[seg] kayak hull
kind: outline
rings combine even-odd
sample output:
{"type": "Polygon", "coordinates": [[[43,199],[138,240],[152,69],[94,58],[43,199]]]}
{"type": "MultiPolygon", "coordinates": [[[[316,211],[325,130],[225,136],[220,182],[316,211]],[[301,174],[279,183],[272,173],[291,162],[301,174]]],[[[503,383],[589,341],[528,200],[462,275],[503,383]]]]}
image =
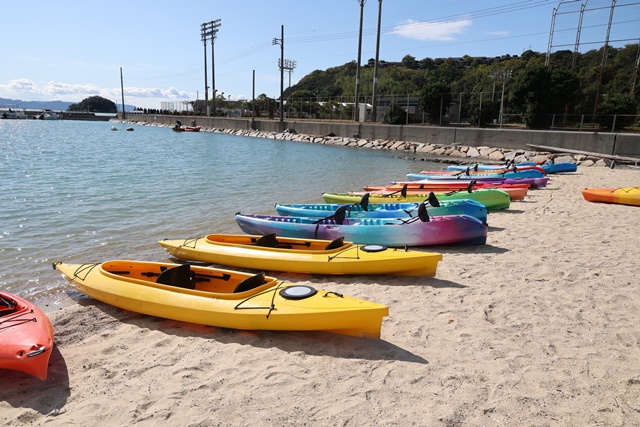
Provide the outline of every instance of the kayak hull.
{"type": "Polygon", "coordinates": [[[409,223],[401,219],[388,219],[384,218],[372,219],[360,219],[346,218],[342,224],[338,224],[335,220],[297,217],[262,215],[249,215],[237,214],[235,218],[239,226],[246,234],[269,234],[274,233],[279,236],[301,238],[310,238],[332,240],[341,237],[348,241],[364,245],[379,245],[391,247],[448,245],[453,244],[485,244],[487,236],[487,225],[475,218],[465,215],[456,215],[433,217],[427,223],[415,218],[409,223]]]}
{"type": "Polygon", "coordinates": [[[26,300],[14,295],[6,293],[0,293],[0,356],[0,368],[23,372],[42,380],[47,380],[48,365],[54,342],[54,333],[50,320],[38,307],[26,300]]]}
{"type": "MultiPolygon", "coordinates": [[[[506,192],[496,189],[481,189],[470,192],[466,191],[462,191],[446,193],[435,193],[440,202],[453,200],[470,199],[482,203],[489,211],[509,208],[511,200],[510,196],[506,192]]],[[[423,194],[407,194],[407,196],[403,196],[399,194],[387,195],[380,195],[370,194],[369,203],[419,203],[428,199],[428,194],[423,194]]],[[[323,193],[322,197],[326,203],[351,204],[358,203],[362,197],[364,193],[323,193]]]]}
{"type": "Polygon", "coordinates": [[[57,263],[53,266],[81,292],[99,301],[127,310],[148,315],[190,323],[244,330],[321,331],[363,337],[379,338],[383,318],[388,315],[388,306],[342,295],[336,292],[321,290],[306,286],[298,286],[269,277],[228,270],[177,264],[122,260],[116,260],[95,264],[75,264],[57,263]],[[160,278],[164,271],[187,268],[186,276],[192,289],[179,282],[165,284],[160,278]],[[243,288],[246,279],[252,287],[243,288]],[[300,291],[305,291],[304,298],[300,298],[300,291]]]}
{"type": "Polygon", "coordinates": [[[605,203],[620,204],[636,206],[640,206],[640,187],[627,187],[625,188],[610,189],[596,188],[588,188],[582,189],[582,193],[585,200],[590,202],[605,203]]]}
{"type": "Polygon", "coordinates": [[[179,259],[211,263],[236,267],[272,271],[280,271],[307,274],[352,275],[376,275],[385,274],[403,276],[435,276],[438,262],[442,260],[442,255],[438,253],[418,251],[409,251],[386,248],[369,252],[366,247],[346,242],[333,249],[325,249],[332,241],[315,239],[300,239],[280,237],[274,240],[275,247],[256,246],[256,242],[260,239],[259,235],[211,234],[198,239],[166,240],[158,242],[168,253],[179,259]]]}
{"type": "MultiPolygon", "coordinates": [[[[405,218],[416,217],[419,204],[417,201],[412,203],[392,203],[370,204],[366,211],[358,204],[351,204],[347,213],[347,217],[352,218],[405,218]]],[[[431,216],[454,215],[468,215],[477,218],[483,222],[487,222],[487,209],[483,204],[474,200],[466,199],[457,200],[442,201],[438,207],[431,206],[427,206],[427,211],[431,216]]],[[[332,215],[342,204],[325,203],[323,204],[276,204],[275,208],[279,215],[286,216],[292,216],[322,218],[332,215]]]]}

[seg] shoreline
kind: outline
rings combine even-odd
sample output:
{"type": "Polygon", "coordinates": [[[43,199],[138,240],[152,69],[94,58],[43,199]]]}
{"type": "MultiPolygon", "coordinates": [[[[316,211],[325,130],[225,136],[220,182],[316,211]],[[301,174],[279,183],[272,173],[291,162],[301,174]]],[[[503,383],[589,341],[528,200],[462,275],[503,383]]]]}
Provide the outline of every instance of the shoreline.
{"type": "MultiPolygon", "coordinates": [[[[472,164],[482,162],[496,163],[510,161],[517,163],[528,162],[544,162],[550,160],[557,162],[568,162],[585,167],[595,166],[602,167],[615,167],[616,163],[596,155],[578,154],[518,149],[505,149],[486,146],[475,147],[459,144],[449,145],[378,139],[374,139],[351,137],[342,137],[331,135],[324,136],[301,134],[287,129],[283,132],[271,132],[261,131],[202,127],[201,132],[220,133],[229,135],[284,140],[325,145],[332,145],[357,148],[392,151],[402,153],[399,157],[411,160],[428,161],[452,164],[472,164]]],[[[172,126],[160,124],[125,120],[120,123],[171,128],[172,126]]]]}

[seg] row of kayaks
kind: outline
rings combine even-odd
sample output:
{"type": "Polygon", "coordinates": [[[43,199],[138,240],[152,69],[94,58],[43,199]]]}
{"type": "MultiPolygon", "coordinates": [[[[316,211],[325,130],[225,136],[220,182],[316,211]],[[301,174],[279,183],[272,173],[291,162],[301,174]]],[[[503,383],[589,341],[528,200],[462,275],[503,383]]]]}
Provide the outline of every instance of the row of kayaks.
{"type": "MultiPolygon", "coordinates": [[[[487,215],[489,211],[508,208],[519,196],[504,190],[524,184],[524,189],[546,186],[546,177],[529,178],[526,184],[513,176],[484,181],[479,175],[462,185],[463,178],[452,180],[434,179],[430,181],[392,184],[387,188],[347,194],[323,193],[324,204],[275,204],[276,215],[236,215],[237,224],[247,234],[209,234],[198,238],[168,239],[158,242],[165,251],[180,262],[155,262],[128,260],[112,260],[100,263],[78,264],[57,262],[52,265],[81,292],[98,300],[134,312],[181,321],[226,328],[255,330],[321,331],[354,336],[379,338],[383,319],[390,311],[386,305],[348,296],[334,290],[290,283],[268,275],[267,270],[308,274],[360,275],[387,274],[402,276],[434,276],[442,257],[440,253],[409,249],[410,246],[461,244],[485,244],[487,236],[487,215]],[[192,262],[212,264],[225,267],[203,266],[192,262]],[[255,272],[236,271],[230,268],[250,269],[255,272]]],[[[0,368],[23,371],[44,380],[53,343],[53,329],[45,314],[27,301],[10,294],[0,294],[0,368]]]]}
{"type": "Polygon", "coordinates": [[[388,315],[388,306],[348,296],[336,291],[289,283],[264,274],[269,271],[311,274],[358,275],[389,274],[401,276],[434,276],[442,257],[440,253],[408,248],[414,246],[461,244],[485,244],[487,236],[487,210],[508,208],[511,199],[508,193],[492,188],[466,188],[446,193],[426,193],[386,195],[371,193],[343,195],[323,194],[324,204],[275,204],[276,215],[236,214],[235,219],[245,234],[210,234],[196,238],[166,239],[158,242],[167,253],[182,263],[159,263],[125,260],[86,264],[55,263],[54,268],[63,274],[81,292],[111,305],[145,314],[189,322],[234,329],[321,331],[357,336],[379,337],[383,318],[388,315]],[[249,269],[260,273],[239,272],[227,268],[249,269]],[[224,267],[200,266],[200,262],[224,267]]]}

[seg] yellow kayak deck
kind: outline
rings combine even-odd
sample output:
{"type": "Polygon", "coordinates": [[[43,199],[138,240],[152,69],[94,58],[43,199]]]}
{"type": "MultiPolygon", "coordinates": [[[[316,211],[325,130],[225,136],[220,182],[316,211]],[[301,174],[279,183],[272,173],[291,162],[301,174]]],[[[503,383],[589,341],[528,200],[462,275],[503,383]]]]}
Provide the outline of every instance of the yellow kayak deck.
{"type": "Polygon", "coordinates": [[[234,329],[255,330],[321,331],[356,336],[379,338],[383,318],[389,314],[387,306],[307,286],[294,285],[260,273],[256,275],[229,270],[193,266],[186,264],[161,263],[125,260],[117,260],[96,264],[77,264],[55,263],[54,268],[61,272],[79,291],[102,302],[134,312],[186,322],[234,329]]]}
{"type": "Polygon", "coordinates": [[[415,250],[393,249],[375,245],[358,245],[340,240],[300,239],[268,235],[210,234],[204,237],[195,239],[165,240],[157,242],[169,253],[178,259],[260,270],[293,272],[307,274],[365,275],[432,276],[436,274],[438,262],[442,260],[442,254],[415,250]]]}

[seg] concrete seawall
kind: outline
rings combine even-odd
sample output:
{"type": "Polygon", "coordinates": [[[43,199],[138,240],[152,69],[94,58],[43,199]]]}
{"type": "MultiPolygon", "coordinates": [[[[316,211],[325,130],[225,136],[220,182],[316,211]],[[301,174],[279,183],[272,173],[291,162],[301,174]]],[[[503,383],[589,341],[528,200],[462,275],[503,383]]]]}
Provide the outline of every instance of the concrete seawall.
{"type": "Polygon", "coordinates": [[[126,121],[173,126],[178,119],[184,124],[190,124],[194,119],[197,124],[206,128],[215,128],[278,133],[288,129],[300,134],[322,136],[333,135],[346,138],[360,138],[374,140],[390,140],[447,146],[462,145],[473,147],[491,147],[514,150],[531,150],[530,145],[540,145],[616,156],[640,158],[640,134],[553,131],[467,128],[416,126],[409,125],[403,126],[347,122],[349,123],[335,122],[298,121],[286,120],[282,123],[277,120],[255,120],[252,127],[252,118],[223,118],[179,116],[144,114],[128,115],[126,121]]]}

